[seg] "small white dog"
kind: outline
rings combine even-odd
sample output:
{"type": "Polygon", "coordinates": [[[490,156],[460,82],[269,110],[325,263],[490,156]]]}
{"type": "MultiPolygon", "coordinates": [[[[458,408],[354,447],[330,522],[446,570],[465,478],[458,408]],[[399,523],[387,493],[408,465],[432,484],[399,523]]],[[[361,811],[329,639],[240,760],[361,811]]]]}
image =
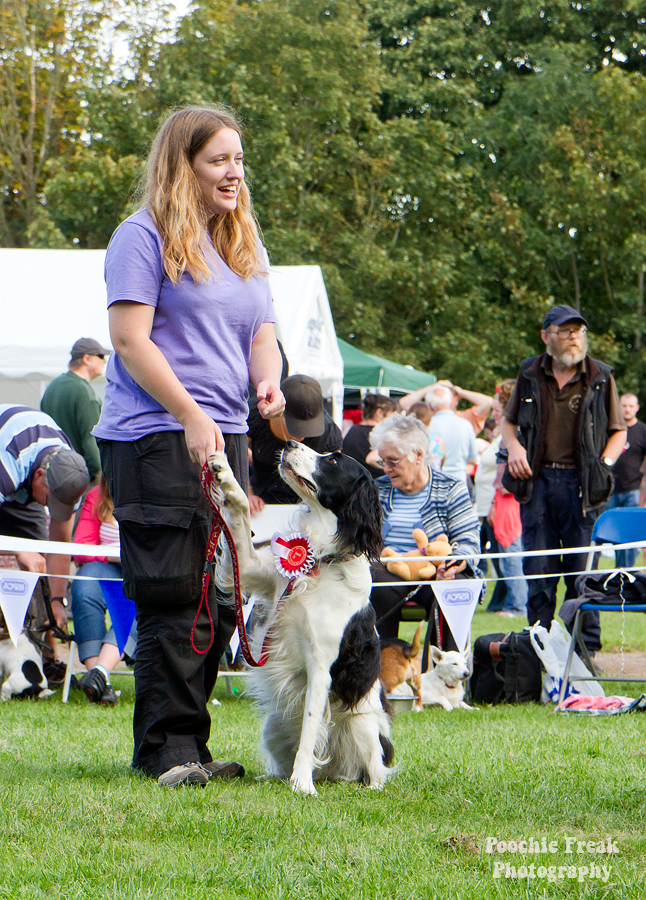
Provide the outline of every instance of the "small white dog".
{"type": "Polygon", "coordinates": [[[12,696],[33,697],[39,699],[51,696],[54,692],[48,689],[48,682],[43,672],[41,658],[36,648],[25,635],[21,634],[16,648],[11,640],[0,641],[0,676],[2,680],[0,695],[2,701],[10,700],[12,696]]]}
{"type": "Polygon", "coordinates": [[[459,708],[472,710],[475,709],[464,702],[464,681],[469,678],[470,674],[466,658],[463,654],[456,651],[442,651],[435,646],[431,646],[431,656],[434,663],[434,668],[422,674],[421,681],[423,706],[441,705],[447,712],[459,708]]]}

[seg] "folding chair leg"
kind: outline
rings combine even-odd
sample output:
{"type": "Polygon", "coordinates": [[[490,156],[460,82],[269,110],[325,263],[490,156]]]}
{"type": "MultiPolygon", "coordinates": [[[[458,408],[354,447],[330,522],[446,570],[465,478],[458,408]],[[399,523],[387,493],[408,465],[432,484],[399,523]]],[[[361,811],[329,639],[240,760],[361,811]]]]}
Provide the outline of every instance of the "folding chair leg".
{"type": "Polygon", "coordinates": [[[231,675],[227,675],[230,671],[230,669],[226,657],[226,653],[222,655],[221,664],[222,667],[220,671],[220,676],[224,678],[227,694],[229,696],[234,696],[233,687],[231,681],[231,675]]]}
{"type": "Polygon", "coordinates": [[[422,674],[426,673],[429,668],[430,644],[430,639],[433,628],[435,626],[436,639],[439,639],[440,628],[439,621],[439,605],[437,599],[434,598],[428,618],[427,627],[425,635],[423,647],[421,668],[422,674]]]}
{"type": "Polygon", "coordinates": [[[580,611],[577,610],[573,629],[569,645],[565,667],[561,680],[561,684],[559,696],[559,704],[563,702],[567,688],[572,661],[577,639],[577,630],[579,627],[580,611]]]}
{"type": "Polygon", "coordinates": [[[569,681],[569,677],[574,651],[577,644],[581,648],[583,660],[591,675],[596,676],[597,674],[582,636],[583,620],[583,615],[581,610],[577,610],[570,640],[565,667],[561,681],[561,686],[558,700],[559,704],[563,702],[569,681]]]}
{"type": "Polygon", "coordinates": [[[67,703],[68,701],[74,664],[74,658],[77,646],[75,641],[70,641],[69,646],[69,654],[63,686],[62,697],[62,702],[67,703]]]}
{"type": "Polygon", "coordinates": [[[591,675],[595,676],[597,674],[595,670],[594,665],[591,658],[590,658],[588,650],[582,637],[583,619],[583,615],[581,615],[579,610],[579,614],[575,623],[575,629],[574,629],[576,640],[582,651],[584,661],[591,675]]]}

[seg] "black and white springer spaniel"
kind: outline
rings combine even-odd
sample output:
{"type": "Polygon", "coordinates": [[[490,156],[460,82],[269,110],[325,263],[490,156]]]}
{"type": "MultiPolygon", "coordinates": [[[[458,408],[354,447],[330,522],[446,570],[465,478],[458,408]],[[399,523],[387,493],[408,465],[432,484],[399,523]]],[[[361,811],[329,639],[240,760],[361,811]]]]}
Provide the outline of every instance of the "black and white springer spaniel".
{"type": "MultiPolygon", "coordinates": [[[[369,474],[359,463],[337,451],[323,456],[299,443],[288,440],[279,465],[280,475],[302,499],[294,529],[307,537],[314,551],[315,565],[309,574],[298,575],[284,596],[285,578],[279,574],[271,549],[257,551],[253,548],[248,499],[235,479],[224,454],[216,453],[208,462],[224,496],[222,511],[236,544],[243,590],[262,602],[267,626],[254,631],[251,650],[257,660],[264,642],[269,657],[265,665],[250,671],[250,690],[264,714],[263,745],[268,760],[268,775],[290,779],[293,791],[315,795],[314,779],[358,781],[380,790],[392,772],[393,748],[390,739],[390,718],[379,680],[380,650],[373,609],[369,602],[371,583],[369,560],[378,557],[381,545],[380,512],[377,490],[369,474]]],[[[227,550],[221,555],[216,578],[221,589],[232,590],[230,563],[227,550]]]]}

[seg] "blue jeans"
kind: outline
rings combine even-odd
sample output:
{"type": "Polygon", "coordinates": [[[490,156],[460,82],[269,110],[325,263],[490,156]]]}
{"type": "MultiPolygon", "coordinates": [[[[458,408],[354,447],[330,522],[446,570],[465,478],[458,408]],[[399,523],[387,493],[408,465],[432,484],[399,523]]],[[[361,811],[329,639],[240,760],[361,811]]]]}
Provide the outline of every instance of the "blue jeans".
{"type": "MultiPolygon", "coordinates": [[[[593,526],[600,511],[594,510],[583,516],[579,482],[576,470],[541,468],[535,479],[530,500],[521,506],[521,517],[523,532],[523,546],[526,551],[590,546],[593,526]]],[[[566,587],[565,600],[577,597],[575,573],[585,570],[587,553],[565,554],[561,556],[525,556],[524,561],[524,574],[542,576],[528,581],[528,620],[530,625],[539,622],[549,630],[555,614],[558,574],[563,573],[566,587]]],[[[601,650],[599,613],[590,611],[583,616],[582,636],[590,653],[601,650]]]]}
{"type": "MultiPolygon", "coordinates": [[[[630,507],[639,507],[640,489],[631,491],[614,493],[607,502],[604,508],[604,512],[613,508],[630,507]]],[[[631,548],[633,549],[619,550],[615,551],[616,566],[619,568],[628,568],[634,566],[639,552],[639,548],[631,548]]]]}
{"type": "MultiPolygon", "coordinates": [[[[81,581],[73,580],[71,589],[74,632],[80,661],[98,656],[103,644],[107,643],[118,646],[113,627],[106,634],[106,605],[99,581],[81,581]]],[[[78,574],[98,578],[122,578],[121,566],[115,563],[94,561],[84,565],[79,569],[78,574]]],[[[137,628],[135,619],[124,652],[131,658],[134,654],[137,638],[137,628]]]]}
{"type": "MultiPolygon", "coordinates": [[[[507,591],[503,611],[525,616],[527,612],[528,589],[527,580],[523,578],[506,581],[507,591]]],[[[523,556],[500,558],[500,564],[503,577],[508,578],[515,576],[523,576],[523,556]]],[[[518,552],[523,550],[522,536],[506,547],[500,547],[501,552],[518,552]]]]}

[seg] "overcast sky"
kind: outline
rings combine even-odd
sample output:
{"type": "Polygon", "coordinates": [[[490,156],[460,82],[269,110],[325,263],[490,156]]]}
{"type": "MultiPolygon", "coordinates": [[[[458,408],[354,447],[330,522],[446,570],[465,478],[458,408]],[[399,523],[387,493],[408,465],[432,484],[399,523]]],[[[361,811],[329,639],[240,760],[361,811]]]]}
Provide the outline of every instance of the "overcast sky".
{"type": "Polygon", "coordinates": [[[174,0],[174,3],[177,9],[179,16],[185,13],[191,1],[192,0],[174,0]]]}

